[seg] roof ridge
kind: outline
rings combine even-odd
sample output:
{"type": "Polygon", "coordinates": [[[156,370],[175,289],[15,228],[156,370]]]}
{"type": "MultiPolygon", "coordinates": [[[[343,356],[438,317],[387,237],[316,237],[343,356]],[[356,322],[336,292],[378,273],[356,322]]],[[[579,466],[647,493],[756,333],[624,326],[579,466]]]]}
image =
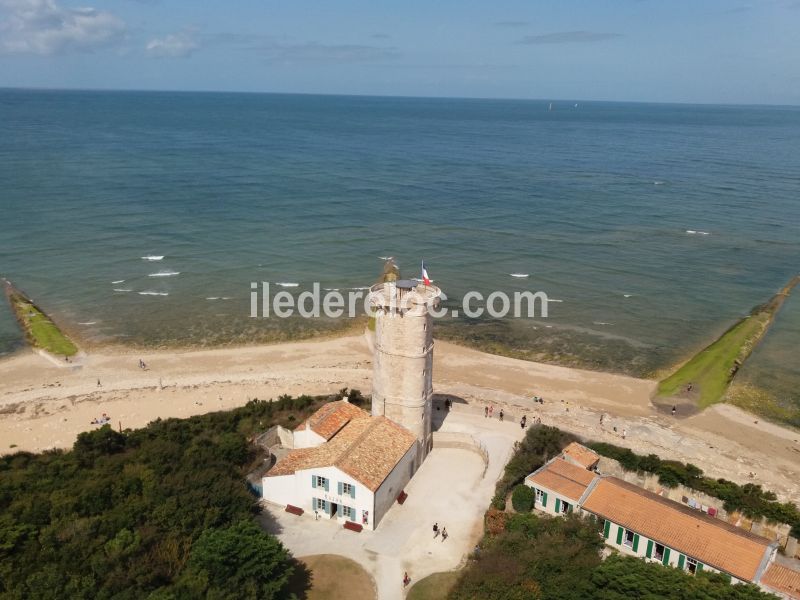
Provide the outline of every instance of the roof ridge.
{"type": "MultiPolygon", "coordinates": [[[[333,466],[341,468],[340,463],[348,456],[349,456],[353,449],[359,445],[376,426],[380,423],[379,418],[374,419],[370,419],[368,424],[361,433],[357,436],[347,445],[333,462],[333,466]]],[[[348,421],[349,424],[352,421],[348,421]]]]}
{"type": "Polygon", "coordinates": [[[612,483],[621,483],[624,488],[634,493],[640,494],[653,501],[659,502],[668,509],[685,515],[689,517],[711,525],[719,527],[740,536],[765,545],[769,545],[771,540],[761,535],[750,532],[725,521],[684,505],[674,500],[659,495],[654,492],[626,481],[614,476],[602,476],[602,478],[607,480],[612,483]]]}

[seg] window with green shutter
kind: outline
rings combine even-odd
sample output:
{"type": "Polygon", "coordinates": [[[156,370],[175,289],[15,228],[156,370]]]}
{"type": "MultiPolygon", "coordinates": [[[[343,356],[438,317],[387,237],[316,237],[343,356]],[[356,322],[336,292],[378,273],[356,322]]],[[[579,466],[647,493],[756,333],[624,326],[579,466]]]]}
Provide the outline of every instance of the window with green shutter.
{"type": "Polygon", "coordinates": [[[340,497],[342,494],[342,489],[343,485],[342,482],[337,482],[337,493],[340,497]]]}
{"type": "Polygon", "coordinates": [[[604,539],[608,539],[610,531],[610,525],[611,525],[610,521],[606,520],[605,519],[604,530],[604,539]]]}
{"type": "Polygon", "coordinates": [[[685,555],[681,554],[679,556],[678,563],[678,567],[679,569],[683,569],[685,564],[685,559],[686,559],[685,555]]]}
{"type": "Polygon", "coordinates": [[[653,546],[653,542],[652,540],[648,540],[646,551],[646,557],[651,559],[652,555],[653,546]]]}
{"type": "Polygon", "coordinates": [[[697,572],[698,572],[702,571],[704,566],[703,563],[698,562],[697,565],[697,572]]]}
{"type": "Polygon", "coordinates": [[[622,545],[623,533],[623,528],[618,526],[617,532],[616,543],[618,545],[622,545]]]}
{"type": "Polygon", "coordinates": [[[669,564],[670,554],[670,548],[665,548],[664,553],[662,564],[664,565],[668,565],[669,564]]]}
{"type": "Polygon", "coordinates": [[[556,498],[555,507],[555,512],[558,513],[560,512],[561,504],[561,502],[559,498],[556,498]]]}
{"type": "Polygon", "coordinates": [[[542,495],[542,507],[545,508],[546,508],[547,505],[548,495],[546,492],[543,492],[542,495]]]}
{"type": "Polygon", "coordinates": [[[640,537],[638,534],[634,534],[633,543],[633,544],[632,548],[634,552],[638,552],[638,548],[640,537]]]}

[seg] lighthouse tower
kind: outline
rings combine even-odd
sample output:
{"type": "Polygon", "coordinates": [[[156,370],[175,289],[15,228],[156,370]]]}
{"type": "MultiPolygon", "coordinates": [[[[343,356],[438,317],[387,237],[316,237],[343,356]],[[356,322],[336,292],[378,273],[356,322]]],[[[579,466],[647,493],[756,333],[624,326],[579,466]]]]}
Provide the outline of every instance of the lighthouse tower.
{"type": "Polygon", "coordinates": [[[431,448],[432,386],[433,341],[431,308],[438,306],[441,295],[439,287],[410,280],[396,280],[377,284],[371,288],[370,300],[375,316],[375,330],[373,368],[372,413],[376,417],[382,415],[411,431],[418,439],[417,455],[414,468],[418,468],[431,448]]]}

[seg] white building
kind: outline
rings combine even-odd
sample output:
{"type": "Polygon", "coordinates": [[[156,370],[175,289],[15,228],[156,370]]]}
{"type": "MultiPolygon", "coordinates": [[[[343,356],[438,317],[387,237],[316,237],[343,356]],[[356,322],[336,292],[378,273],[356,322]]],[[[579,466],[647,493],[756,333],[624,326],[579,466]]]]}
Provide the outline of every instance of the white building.
{"type": "Polygon", "coordinates": [[[554,515],[574,512],[595,517],[603,524],[603,534],[607,545],[622,553],[683,570],[693,574],[705,570],[724,574],[733,582],[751,582],[789,597],[795,587],[800,591],[800,574],[775,563],[778,542],[751,533],[700,511],[688,507],[615,477],[604,476],[591,470],[596,468],[598,456],[588,448],[574,443],[527,477],[524,483],[535,490],[535,509],[554,515]]]}
{"type": "Polygon", "coordinates": [[[432,356],[433,352],[432,321],[429,308],[436,305],[440,296],[439,288],[406,280],[378,284],[371,289],[371,305],[375,310],[372,415],[344,400],[326,404],[292,432],[292,451],[282,459],[262,478],[263,500],[285,506],[290,511],[359,525],[373,530],[403,491],[431,448],[432,356]]]}
{"type": "Polygon", "coordinates": [[[327,519],[356,523],[367,529],[373,529],[402,492],[413,474],[417,440],[410,432],[384,417],[372,417],[367,412],[344,401],[327,403],[294,431],[295,440],[304,446],[293,450],[270,470],[263,479],[262,486],[264,499],[275,504],[302,509],[304,512],[327,519]],[[306,445],[309,438],[318,444],[306,445]]]}

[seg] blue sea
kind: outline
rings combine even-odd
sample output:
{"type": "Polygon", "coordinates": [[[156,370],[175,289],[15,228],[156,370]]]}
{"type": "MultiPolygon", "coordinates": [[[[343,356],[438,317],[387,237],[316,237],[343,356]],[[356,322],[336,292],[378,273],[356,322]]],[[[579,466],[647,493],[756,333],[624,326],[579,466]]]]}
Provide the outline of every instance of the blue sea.
{"type": "MultiPolygon", "coordinates": [[[[450,336],[537,354],[548,360],[643,375],[664,369],[703,346],[755,306],[767,300],[800,269],[800,108],[675,105],[566,101],[534,101],[354,97],[300,95],[0,90],[0,274],[11,279],[85,344],[132,343],[159,346],[242,343],[311,335],[338,323],[249,319],[250,281],[298,282],[297,293],[318,280],[326,288],[369,286],[382,270],[381,256],[395,256],[405,275],[417,275],[421,259],[453,302],[468,290],[543,291],[562,302],[551,304],[549,319],[441,323],[441,331],[450,336]]],[[[774,390],[783,402],[800,404],[800,297],[788,301],[770,333],[740,375],[774,390]]],[[[12,352],[22,340],[7,306],[0,307],[0,353],[12,352]]]]}

